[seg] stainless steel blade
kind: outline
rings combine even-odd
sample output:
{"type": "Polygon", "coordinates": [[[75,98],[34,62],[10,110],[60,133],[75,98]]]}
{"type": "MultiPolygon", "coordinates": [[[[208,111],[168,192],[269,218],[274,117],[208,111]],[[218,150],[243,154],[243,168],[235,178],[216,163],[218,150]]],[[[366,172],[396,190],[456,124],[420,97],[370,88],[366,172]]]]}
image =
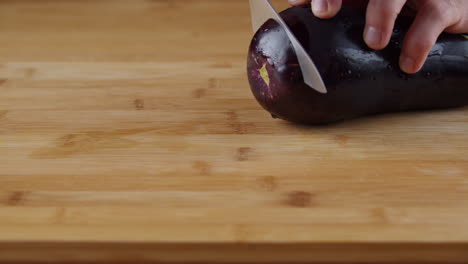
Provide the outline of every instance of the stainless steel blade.
{"type": "Polygon", "coordinates": [[[317,68],[308,54],[300,43],[296,38],[287,25],[272,5],[269,0],[249,0],[250,4],[253,29],[255,33],[268,19],[273,19],[282,25],[288,36],[295,50],[305,83],[320,93],[327,93],[326,87],[317,68]]]}

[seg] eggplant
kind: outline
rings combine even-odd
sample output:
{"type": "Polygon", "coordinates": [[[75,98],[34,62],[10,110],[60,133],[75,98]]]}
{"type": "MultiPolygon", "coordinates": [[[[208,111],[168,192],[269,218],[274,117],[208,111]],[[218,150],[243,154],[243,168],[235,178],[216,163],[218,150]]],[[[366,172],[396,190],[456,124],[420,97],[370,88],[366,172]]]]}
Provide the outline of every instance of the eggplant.
{"type": "Polygon", "coordinates": [[[398,63],[404,36],[412,22],[412,17],[398,16],[389,46],[382,50],[376,51],[368,48],[363,40],[362,34],[365,24],[365,9],[346,6],[333,19],[323,20],[315,17],[310,10],[310,4],[287,9],[280,14],[293,33],[314,61],[323,79],[328,91],[323,95],[305,84],[297,58],[292,45],[285,31],[279,23],[270,18],[255,34],[250,45],[247,62],[247,73],[250,86],[254,96],[263,108],[270,112],[272,116],[293,122],[308,124],[327,124],[369,115],[407,111],[452,108],[468,105],[468,41],[464,35],[442,33],[432,50],[422,70],[418,73],[409,75],[401,71],[398,63]]]}

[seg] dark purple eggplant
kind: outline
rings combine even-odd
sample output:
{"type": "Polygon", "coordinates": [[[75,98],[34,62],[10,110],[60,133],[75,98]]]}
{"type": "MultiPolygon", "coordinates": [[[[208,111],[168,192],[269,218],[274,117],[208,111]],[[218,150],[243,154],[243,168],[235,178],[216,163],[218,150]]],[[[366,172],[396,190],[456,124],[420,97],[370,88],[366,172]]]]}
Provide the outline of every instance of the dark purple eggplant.
{"type": "Polygon", "coordinates": [[[291,7],[280,14],[314,61],[326,85],[328,93],[322,94],[305,85],[297,57],[284,29],[275,20],[269,20],[256,32],[251,43],[248,56],[248,77],[252,92],[262,107],[276,117],[294,122],[312,124],[325,124],[373,114],[458,107],[468,105],[468,40],[461,35],[443,33],[439,38],[422,70],[416,74],[408,75],[400,70],[398,62],[404,36],[412,22],[412,18],[400,16],[397,20],[390,44],[384,50],[376,51],[368,48],[361,37],[365,24],[365,15],[363,9],[345,6],[336,17],[326,20],[316,18],[310,10],[310,5],[291,7]]]}

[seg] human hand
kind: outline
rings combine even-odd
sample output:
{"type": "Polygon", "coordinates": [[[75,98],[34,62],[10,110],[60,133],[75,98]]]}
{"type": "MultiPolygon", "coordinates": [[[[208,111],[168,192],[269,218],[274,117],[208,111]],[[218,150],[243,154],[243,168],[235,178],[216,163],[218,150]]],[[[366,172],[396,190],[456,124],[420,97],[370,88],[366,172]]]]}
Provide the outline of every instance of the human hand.
{"type": "MultiPolygon", "coordinates": [[[[415,20],[406,35],[403,43],[402,52],[400,56],[400,68],[405,72],[410,74],[418,72],[422,68],[427,57],[438,38],[442,32],[457,33],[468,33],[468,0],[369,0],[367,4],[366,25],[363,35],[365,41],[368,46],[373,49],[378,50],[385,48],[389,43],[393,30],[396,18],[405,5],[415,12],[415,20]]],[[[361,0],[288,0],[291,5],[300,5],[312,2],[312,11],[317,17],[325,19],[335,16],[341,8],[343,1],[352,2],[364,2],[361,0]]]]}

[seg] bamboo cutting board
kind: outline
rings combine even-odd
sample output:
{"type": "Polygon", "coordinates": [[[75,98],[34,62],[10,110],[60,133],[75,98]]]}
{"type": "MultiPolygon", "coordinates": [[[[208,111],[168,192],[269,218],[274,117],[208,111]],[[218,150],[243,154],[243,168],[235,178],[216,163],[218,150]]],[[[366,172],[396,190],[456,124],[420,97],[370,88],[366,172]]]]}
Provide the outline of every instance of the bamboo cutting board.
{"type": "MultiPolygon", "coordinates": [[[[0,262],[28,261],[51,262],[178,262],[221,263],[324,262],[328,263],[449,262],[468,262],[468,109],[390,115],[367,118],[325,127],[303,127],[272,119],[253,99],[246,79],[245,64],[247,48],[252,35],[247,1],[193,0],[80,1],[76,0],[3,0],[0,6],[0,262]]],[[[287,1],[275,1],[283,8],[287,1]]]]}

